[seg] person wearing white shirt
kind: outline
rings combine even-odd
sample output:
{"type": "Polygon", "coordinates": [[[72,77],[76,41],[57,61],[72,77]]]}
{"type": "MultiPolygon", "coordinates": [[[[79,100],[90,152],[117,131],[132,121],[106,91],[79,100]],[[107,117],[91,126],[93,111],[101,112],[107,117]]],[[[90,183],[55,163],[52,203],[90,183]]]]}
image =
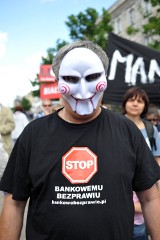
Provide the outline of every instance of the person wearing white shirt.
{"type": "Polygon", "coordinates": [[[13,143],[15,143],[17,139],[25,127],[29,122],[29,121],[26,115],[23,111],[23,108],[20,106],[16,106],[15,109],[14,116],[15,124],[15,128],[12,132],[12,137],[13,143]]]}

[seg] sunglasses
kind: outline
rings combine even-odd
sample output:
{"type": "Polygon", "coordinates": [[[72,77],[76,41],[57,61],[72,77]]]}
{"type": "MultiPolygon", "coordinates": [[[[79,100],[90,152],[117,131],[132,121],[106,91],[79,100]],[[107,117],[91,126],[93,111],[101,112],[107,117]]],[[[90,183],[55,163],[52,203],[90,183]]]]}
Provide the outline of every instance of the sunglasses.
{"type": "Polygon", "coordinates": [[[44,104],[43,107],[51,107],[53,105],[50,104],[46,105],[48,104],[44,104]]]}
{"type": "Polygon", "coordinates": [[[146,119],[149,121],[158,121],[158,119],[146,119]]]}

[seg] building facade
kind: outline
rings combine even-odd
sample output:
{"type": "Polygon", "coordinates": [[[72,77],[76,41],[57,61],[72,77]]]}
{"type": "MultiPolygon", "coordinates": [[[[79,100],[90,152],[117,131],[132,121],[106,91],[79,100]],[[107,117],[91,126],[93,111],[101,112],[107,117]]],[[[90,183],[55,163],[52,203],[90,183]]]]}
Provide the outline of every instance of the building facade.
{"type": "MultiPolygon", "coordinates": [[[[153,36],[148,36],[144,34],[143,33],[143,25],[147,23],[147,19],[146,16],[150,16],[158,14],[157,13],[157,7],[152,7],[150,1],[146,2],[143,0],[118,0],[107,10],[111,15],[111,22],[114,29],[113,32],[118,35],[125,38],[136,42],[144,45],[148,45],[153,40],[153,36]]],[[[157,38],[160,38],[158,35],[157,38]]]]}

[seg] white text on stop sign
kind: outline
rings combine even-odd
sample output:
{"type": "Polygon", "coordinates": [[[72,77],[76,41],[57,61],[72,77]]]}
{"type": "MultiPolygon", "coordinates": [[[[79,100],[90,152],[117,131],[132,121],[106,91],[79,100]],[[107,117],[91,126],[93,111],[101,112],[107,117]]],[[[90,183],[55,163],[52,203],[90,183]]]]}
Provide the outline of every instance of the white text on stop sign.
{"type": "Polygon", "coordinates": [[[93,164],[93,160],[86,160],[88,161],[82,160],[78,160],[72,161],[68,160],[66,163],[66,168],[69,169],[89,169],[93,164]]]}

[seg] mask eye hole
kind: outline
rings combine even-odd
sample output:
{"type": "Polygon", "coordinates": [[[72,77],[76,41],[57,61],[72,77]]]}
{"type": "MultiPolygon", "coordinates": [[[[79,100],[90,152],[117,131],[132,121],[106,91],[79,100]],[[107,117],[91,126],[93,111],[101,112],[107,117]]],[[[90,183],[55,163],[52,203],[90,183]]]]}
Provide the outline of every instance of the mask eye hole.
{"type": "Polygon", "coordinates": [[[62,76],[63,80],[64,80],[69,83],[77,83],[79,79],[78,77],[74,76],[62,76]]]}
{"type": "Polygon", "coordinates": [[[89,82],[96,80],[101,76],[101,73],[94,73],[96,74],[91,74],[87,76],[86,75],[86,80],[89,82]]]}

